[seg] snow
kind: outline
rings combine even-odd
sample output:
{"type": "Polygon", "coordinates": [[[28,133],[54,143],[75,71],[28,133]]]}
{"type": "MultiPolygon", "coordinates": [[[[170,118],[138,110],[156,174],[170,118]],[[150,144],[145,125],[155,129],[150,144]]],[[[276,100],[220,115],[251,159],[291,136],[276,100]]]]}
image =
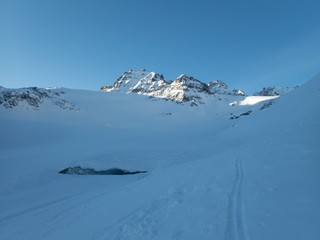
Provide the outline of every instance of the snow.
{"type": "Polygon", "coordinates": [[[298,86],[294,87],[282,87],[276,86],[278,87],[265,87],[259,92],[253,94],[253,95],[262,96],[277,96],[285,94],[294,90],[297,88],[298,88],[298,86]]]}
{"type": "Polygon", "coordinates": [[[319,162],[320,146],[320,76],[317,76],[301,87],[276,99],[271,98],[216,95],[197,107],[182,105],[169,101],[150,99],[146,96],[127,94],[61,89],[65,100],[80,108],[78,112],[53,106],[50,99],[44,101],[37,110],[19,106],[8,110],[0,104],[0,161],[1,165],[0,198],[0,239],[93,239],[97,240],[116,239],[210,239],[238,240],[251,239],[301,239],[316,240],[320,238],[319,224],[320,220],[319,162]],[[116,167],[132,171],[147,170],[143,174],[119,176],[84,176],[58,174],[63,168],[79,166],[101,170],[116,167]],[[254,111],[249,115],[230,121],[230,114],[239,114],[249,110],[254,111]],[[273,100],[272,106],[259,111],[263,102],[273,100]],[[238,102],[233,106],[229,106],[233,102],[238,102]]]}
{"type": "Polygon", "coordinates": [[[258,103],[263,101],[270,100],[278,98],[278,96],[248,96],[247,98],[246,96],[244,100],[239,102],[239,105],[243,105],[241,106],[248,105],[254,105],[258,103]]]}
{"type": "Polygon", "coordinates": [[[220,80],[213,81],[207,84],[193,77],[182,74],[173,81],[166,81],[161,73],[159,74],[142,69],[143,70],[131,70],[122,74],[112,86],[106,85],[102,86],[101,90],[105,92],[111,92],[116,91],[129,94],[134,93],[141,95],[145,95],[156,98],[165,99],[178,102],[179,103],[188,103],[192,106],[196,106],[200,104],[204,104],[212,95],[217,94],[236,96],[244,96],[245,94],[243,91],[234,89],[230,91],[228,86],[220,80]]]}

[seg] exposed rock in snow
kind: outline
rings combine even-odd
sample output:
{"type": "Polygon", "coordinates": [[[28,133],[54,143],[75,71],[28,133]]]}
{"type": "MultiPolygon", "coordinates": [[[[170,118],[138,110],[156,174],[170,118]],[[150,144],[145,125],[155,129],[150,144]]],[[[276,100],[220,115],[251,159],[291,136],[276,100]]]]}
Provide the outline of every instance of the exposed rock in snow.
{"type": "Polygon", "coordinates": [[[83,168],[79,166],[77,167],[71,167],[64,169],[58,173],[64,174],[75,175],[129,175],[142,173],[146,173],[146,171],[130,171],[118,168],[112,168],[105,170],[96,170],[92,168],[83,168]]]}
{"type": "Polygon", "coordinates": [[[208,86],[200,81],[192,77],[182,74],[176,79],[171,83],[164,86],[158,90],[147,94],[150,96],[169,99],[180,103],[187,102],[191,102],[191,106],[195,106],[199,104],[203,104],[205,98],[212,94],[209,90],[208,86]]]}
{"type": "Polygon", "coordinates": [[[241,90],[235,89],[229,90],[229,89],[228,85],[223,82],[219,80],[216,80],[209,82],[208,85],[211,92],[215,94],[233,95],[240,96],[245,96],[246,94],[241,90]]]}
{"type": "Polygon", "coordinates": [[[135,92],[139,94],[149,93],[153,91],[157,90],[161,87],[162,87],[168,84],[167,83],[164,79],[163,75],[158,74],[154,72],[150,72],[144,69],[140,70],[131,70],[122,74],[116,81],[113,86],[103,85],[100,90],[108,92],[116,90],[118,91],[127,92],[125,93],[135,92]]]}
{"type": "Polygon", "coordinates": [[[253,95],[258,96],[277,96],[282,95],[289,92],[294,90],[300,86],[295,86],[297,87],[265,87],[259,92],[254,93],[253,95]]]}
{"type": "Polygon", "coordinates": [[[242,116],[247,116],[251,114],[252,112],[252,110],[249,110],[249,111],[242,113],[238,115],[235,115],[232,113],[230,118],[228,119],[234,120],[240,118],[242,116]]]}
{"type": "Polygon", "coordinates": [[[45,100],[49,100],[55,105],[63,109],[75,110],[79,110],[79,108],[73,104],[60,97],[65,93],[60,90],[43,89],[35,87],[16,89],[8,89],[1,87],[0,90],[0,105],[2,105],[6,108],[11,108],[19,106],[30,107],[35,110],[39,109],[41,104],[45,103],[45,100]]]}
{"type": "Polygon", "coordinates": [[[173,81],[165,80],[162,74],[158,74],[154,72],[150,72],[144,69],[142,70],[131,70],[122,74],[112,86],[106,85],[102,86],[101,90],[106,92],[117,91],[128,93],[135,93],[163,99],[167,99],[181,103],[188,102],[193,106],[204,103],[206,98],[216,93],[220,94],[242,96],[246,95],[243,91],[234,89],[230,91],[226,84],[219,80],[213,81],[208,84],[206,84],[190,76],[183,74],[173,81]]]}
{"type": "MultiPolygon", "coordinates": [[[[188,103],[192,106],[196,106],[199,104],[203,104],[213,95],[218,94],[232,96],[247,96],[245,92],[239,89],[230,88],[227,84],[220,80],[216,80],[212,81],[207,84],[193,77],[183,74],[174,80],[172,81],[166,80],[162,74],[160,74],[143,69],[141,70],[131,70],[122,74],[115,82],[112,86],[108,85],[101,86],[101,91],[108,92],[117,91],[128,94],[134,93],[162,99],[171,100],[180,103],[188,103]]],[[[295,89],[298,87],[264,87],[262,91],[254,93],[253,96],[279,96],[295,89]]]]}

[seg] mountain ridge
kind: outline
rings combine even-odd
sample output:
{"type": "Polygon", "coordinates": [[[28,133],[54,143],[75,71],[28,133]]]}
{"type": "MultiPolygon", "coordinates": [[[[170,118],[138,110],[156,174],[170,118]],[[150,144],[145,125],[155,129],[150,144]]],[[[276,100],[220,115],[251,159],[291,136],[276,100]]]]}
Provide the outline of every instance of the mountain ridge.
{"type": "MultiPolygon", "coordinates": [[[[218,96],[218,100],[235,97],[248,97],[243,90],[230,88],[227,84],[220,80],[215,80],[205,83],[191,76],[182,74],[173,80],[166,80],[162,74],[161,74],[144,69],[140,70],[132,70],[125,72],[115,81],[113,85],[103,85],[99,90],[106,93],[115,92],[123,94],[134,94],[147,96],[151,98],[169,100],[179,104],[187,104],[191,106],[197,106],[211,101],[218,96]]],[[[39,106],[48,100],[59,107],[64,109],[79,110],[77,106],[67,101],[63,98],[64,92],[53,88],[47,89],[34,87],[14,89],[5,88],[0,86],[0,104],[7,108],[12,108],[20,105],[27,108],[29,106],[35,110],[39,109],[39,106]]],[[[296,89],[298,87],[265,87],[262,91],[254,93],[254,96],[277,96],[285,94],[296,89]]],[[[241,98],[235,101],[240,102],[241,98]]]]}
{"type": "Polygon", "coordinates": [[[278,86],[275,86],[271,87],[263,87],[263,89],[261,91],[253,93],[254,96],[277,96],[285,94],[294,90],[298,88],[300,86],[290,87],[284,87],[278,86]]]}
{"type": "Polygon", "coordinates": [[[229,88],[226,84],[219,80],[213,81],[207,84],[191,76],[184,74],[182,74],[173,80],[165,80],[164,75],[153,72],[149,72],[146,68],[141,70],[131,70],[122,74],[115,82],[112,86],[108,85],[103,85],[99,90],[106,92],[118,91],[127,93],[135,93],[152,97],[167,99],[181,103],[189,102],[192,106],[196,106],[199,104],[204,104],[205,99],[215,94],[222,94],[226,95],[243,96],[247,95],[241,90],[235,89],[229,90],[229,88]]]}

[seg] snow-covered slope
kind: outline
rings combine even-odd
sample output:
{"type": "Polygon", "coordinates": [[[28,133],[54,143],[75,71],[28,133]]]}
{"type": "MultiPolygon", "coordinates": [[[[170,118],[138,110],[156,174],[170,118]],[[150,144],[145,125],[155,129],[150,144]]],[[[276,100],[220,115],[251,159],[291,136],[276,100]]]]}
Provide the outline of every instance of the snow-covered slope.
{"type": "Polygon", "coordinates": [[[290,92],[299,87],[297,86],[295,87],[265,87],[259,92],[254,93],[253,95],[258,96],[277,96],[282,95],[286,93],[290,92]]]}
{"type": "Polygon", "coordinates": [[[114,84],[113,86],[105,85],[101,87],[101,91],[107,92],[118,91],[126,93],[134,93],[175,101],[179,103],[183,103],[187,102],[194,106],[205,103],[213,94],[218,94],[239,96],[243,96],[245,95],[243,91],[234,89],[230,90],[226,84],[218,80],[206,84],[190,76],[183,74],[173,81],[169,81],[165,80],[162,74],[159,74],[142,69],[143,70],[131,70],[122,74],[114,84]]]}
{"type": "Polygon", "coordinates": [[[7,89],[3,87],[0,87],[0,104],[6,108],[13,108],[18,106],[38,110],[41,104],[48,103],[64,109],[75,110],[79,110],[76,106],[69,102],[63,99],[64,91],[57,89],[43,89],[34,87],[17,89],[7,89]]]}
{"type": "MultiPolygon", "coordinates": [[[[320,194],[318,190],[320,141],[318,134],[320,127],[320,75],[296,90],[273,100],[272,105],[260,111],[265,102],[261,102],[251,105],[245,101],[248,97],[216,94],[207,99],[205,104],[199,104],[196,108],[167,101],[158,101],[134,94],[123,94],[113,91],[109,93],[63,89],[63,99],[78,107],[78,112],[57,107],[48,100],[38,106],[37,110],[19,105],[9,109],[0,104],[0,157],[1,168],[0,195],[0,232],[3,239],[159,239],[289,239],[293,240],[304,239],[317,240],[320,236],[318,225],[320,221],[320,194]],[[142,174],[117,176],[111,175],[64,175],[57,172],[70,167],[78,166],[100,170],[119,168],[131,171],[148,171],[142,174]],[[230,115],[239,117],[230,119],[230,115]]],[[[195,88],[202,87],[195,80],[195,88]]]]}

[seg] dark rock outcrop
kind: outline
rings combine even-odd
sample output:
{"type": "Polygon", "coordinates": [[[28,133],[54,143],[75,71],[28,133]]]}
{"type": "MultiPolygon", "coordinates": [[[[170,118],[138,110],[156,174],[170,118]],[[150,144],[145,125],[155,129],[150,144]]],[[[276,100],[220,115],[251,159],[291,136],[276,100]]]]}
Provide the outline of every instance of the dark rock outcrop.
{"type": "Polygon", "coordinates": [[[135,174],[146,173],[146,171],[130,171],[118,168],[112,168],[105,170],[96,170],[92,168],[83,168],[79,166],[77,167],[71,167],[64,169],[58,173],[64,174],[75,175],[130,175],[135,174]]]}
{"type": "Polygon", "coordinates": [[[12,89],[0,88],[0,105],[2,105],[6,108],[12,108],[16,107],[20,105],[26,107],[30,107],[35,110],[39,110],[41,105],[47,100],[51,101],[51,103],[63,109],[75,110],[79,110],[79,108],[61,97],[66,93],[60,90],[54,89],[43,89],[35,87],[28,88],[12,89]]]}

